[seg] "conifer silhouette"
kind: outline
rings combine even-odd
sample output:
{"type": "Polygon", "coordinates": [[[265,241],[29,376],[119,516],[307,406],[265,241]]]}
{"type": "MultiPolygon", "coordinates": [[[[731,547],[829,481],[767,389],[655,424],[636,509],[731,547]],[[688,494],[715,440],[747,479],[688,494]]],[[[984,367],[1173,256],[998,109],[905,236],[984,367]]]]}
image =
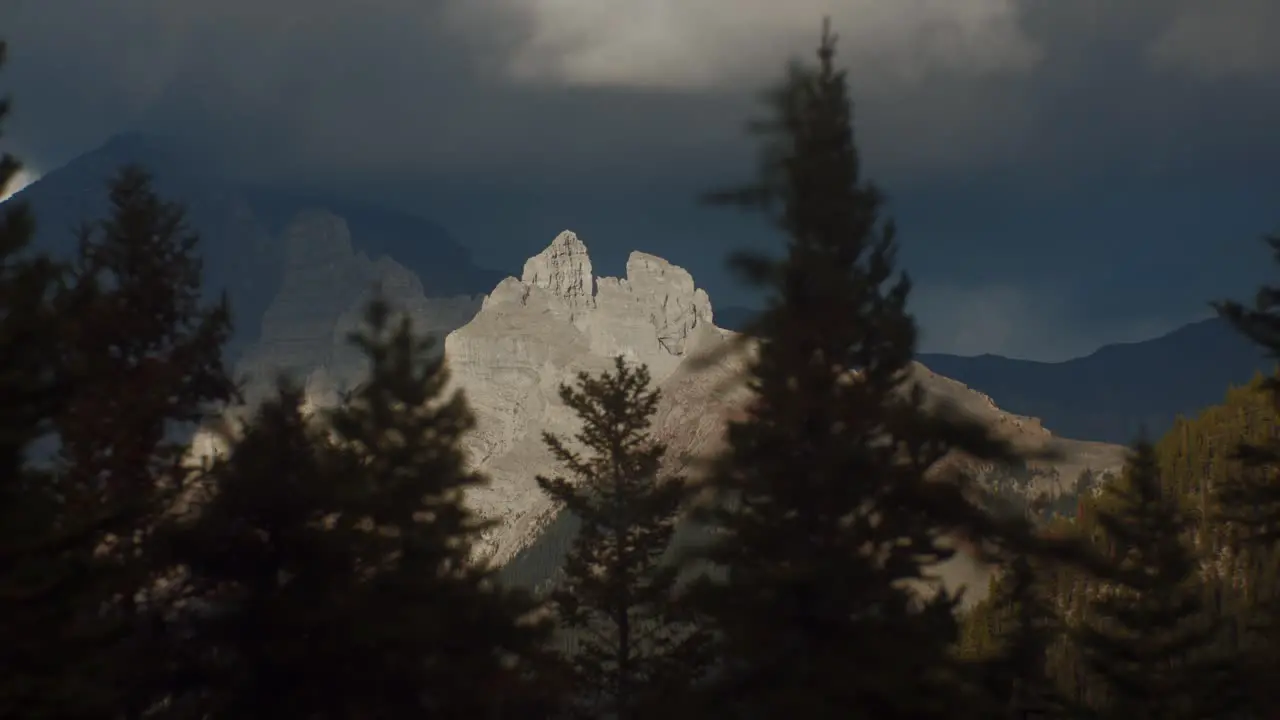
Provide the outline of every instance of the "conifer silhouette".
{"type": "Polygon", "coordinates": [[[617,356],[613,370],[594,377],[582,372],[575,386],[561,385],[560,397],[583,423],[575,439],[584,452],[575,451],[556,435],[544,434],[544,440],[553,455],[573,479],[537,477],[540,487],[580,520],[581,528],[564,566],[564,578],[551,595],[563,627],[579,639],[569,658],[577,690],[587,702],[582,712],[594,718],[601,713],[624,720],[652,717],[676,695],[696,682],[705,666],[708,635],[687,621],[676,598],[677,566],[662,563],[688,491],[684,478],[658,476],[666,447],[652,438],[647,430],[660,400],[658,391],[650,388],[651,375],[645,365],[631,366],[617,356]]]}
{"type": "MultiPolygon", "coordinates": [[[[1239,443],[1233,456],[1239,462],[1236,473],[1214,487],[1218,522],[1228,524],[1228,536],[1236,552],[1251,569],[1256,580],[1266,579],[1280,549],[1280,438],[1273,423],[1269,437],[1239,443]]],[[[1274,682],[1275,673],[1280,667],[1280,596],[1263,593],[1249,605],[1246,633],[1251,641],[1243,658],[1242,675],[1248,679],[1254,704],[1262,713],[1280,704],[1280,685],[1274,682]]],[[[1280,363],[1280,286],[1264,286],[1258,290],[1251,305],[1230,301],[1215,303],[1218,313],[1269,357],[1280,363]]],[[[1259,380],[1258,385],[1269,397],[1273,414],[1280,413],[1280,368],[1259,380]]],[[[1280,235],[1265,239],[1276,261],[1280,264],[1280,235]]]]}
{"type": "Polygon", "coordinates": [[[955,718],[966,712],[990,718],[968,669],[950,651],[957,634],[957,597],[931,581],[929,567],[954,555],[954,535],[965,534],[980,548],[1008,529],[1001,542],[1031,538],[1024,522],[1002,524],[972,503],[959,473],[947,480],[943,460],[962,450],[972,457],[1013,462],[1014,454],[986,430],[949,412],[926,410],[923,392],[912,380],[917,327],[906,308],[911,282],[896,273],[896,226],[883,217],[884,194],[862,176],[844,73],[834,67],[835,38],[825,26],[816,69],[796,64],[772,100],[773,116],[754,126],[764,137],[761,178],[755,186],[709,195],[712,202],[744,205],[766,211],[788,238],[782,260],[739,255],[734,266],[769,291],[768,305],[747,332],[759,340],[749,376],[754,395],[745,419],[728,427],[729,449],[707,480],[721,500],[703,519],[713,530],[705,558],[723,572],[707,575],[694,596],[719,637],[719,662],[706,689],[717,717],[955,718]]]}
{"type": "Polygon", "coordinates": [[[1089,600],[1077,640],[1087,666],[1100,677],[1105,691],[1096,708],[1104,717],[1171,720],[1227,717],[1238,708],[1231,662],[1213,652],[1222,626],[1204,605],[1196,558],[1188,543],[1190,526],[1176,499],[1164,491],[1154,448],[1146,441],[1135,443],[1133,455],[1121,480],[1106,487],[1115,505],[1097,518],[1118,563],[1113,577],[1089,600]]]}
{"type": "Polygon", "coordinates": [[[191,587],[205,612],[191,614],[186,654],[190,687],[183,698],[200,718],[302,717],[355,719],[374,717],[538,718],[557,706],[556,686],[538,682],[550,627],[534,616],[538,606],[526,593],[497,586],[493,569],[473,559],[473,546],[487,526],[464,505],[464,491],[487,481],[468,469],[458,441],[472,426],[472,416],[461,393],[446,394],[448,377],[443,358],[432,357],[430,340],[415,334],[407,319],[392,324],[390,308],[380,300],[370,304],[364,327],[352,339],[369,359],[369,376],[335,409],[303,419],[301,394],[287,387],[267,405],[209,473],[211,498],[190,524],[173,529],[174,555],[191,568],[191,587]]]}
{"type": "MultiPolygon", "coordinates": [[[[77,707],[94,706],[65,692],[76,671],[92,666],[78,660],[91,645],[72,630],[85,607],[74,601],[85,598],[90,558],[87,551],[100,529],[90,516],[68,517],[47,463],[37,462],[37,442],[47,437],[67,403],[71,388],[63,363],[70,327],[64,286],[66,266],[31,250],[36,224],[29,206],[20,199],[10,199],[0,206],[0,719],[73,715],[77,707]]],[[[7,152],[0,159],[0,191],[10,186],[22,165],[7,152]]],[[[0,100],[0,131],[11,107],[7,98],[0,100]]],[[[0,40],[0,68],[5,64],[6,44],[0,40]]]]}

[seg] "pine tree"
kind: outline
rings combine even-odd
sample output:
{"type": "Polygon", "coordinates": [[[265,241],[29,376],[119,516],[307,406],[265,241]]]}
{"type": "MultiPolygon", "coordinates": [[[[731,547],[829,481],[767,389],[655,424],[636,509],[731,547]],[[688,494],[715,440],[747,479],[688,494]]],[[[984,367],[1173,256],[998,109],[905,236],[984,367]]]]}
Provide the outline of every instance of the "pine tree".
{"type": "Polygon", "coordinates": [[[707,481],[722,499],[704,518],[714,531],[706,559],[724,571],[700,583],[697,603],[720,637],[720,663],[708,688],[716,717],[954,718],[965,712],[988,718],[951,647],[957,638],[956,596],[942,589],[929,592],[928,567],[954,553],[949,534],[964,527],[980,548],[996,522],[973,505],[960,484],[933,480],[944,458],[961,449],[978,458],[1014,459],[984,428],[925,411],[922,391],[910,381],[917,329],[906,308],[911,283],[895,273],[896,238],[893,223],[882,218],[883,193],[861,178],[844,73],[834,69],[834,37],[824,29],[817,69],[796,66],[774,100],[775,117],[759,126],[767,134],[760,185],[711,198],[769,210],[789,241],[785,260],[737,257],[736,266],[771,291],[768,305],[749,332],[760,340],[749,378],[755,395],[744,420],[728,425],[729,449],[707,481]]]}
{"type": "MultiPolygon", "coordinates": [[[[1239,331],[1255,343],[1273,359],[1280,361],[1280,286],[1264,286],[1257,291],[1252,308],[1237,302],[1229,301],[1216,303],[1215,306],[1220,315],[1225,318],[1239,331]]],[[[1280,235],[1267,237],[1266,243],[1272,250],[1276,261],[1280,264],[1280,235]]]]}
{"type": "MultiPolygon", "coordinates": [[[[1251,471],[1224,483],[1218,493],[1221,519],[1234,523],[1245,545],[1273,545],[1280,541],[1280,481],[1276,478],[1280,464],[1280,436],[1274,436],[1267,442],[1241,444],[1237,455],[1251,471]]],[[[1233,301],[1216,303],[1217,312],[1269,356],[1280,363],[1280,287],[1263,286],[1257,293],[1252,308],[1233,301]]],[[[1263,380],[1263,388],[1275,397],[1276,406],[1280,409],[1280,375],[1274,375],[1263,380]]],[[[1280,262],[1280,235],[1267,240],[1275,255],[1276,262],[1280,262]]]]}
{"type": "Polygon", "coordinates": [[[171,641],[170,654],[178,666],[165,718],[208,718],[327,717],[348,688],[334,681],[346,671],[341,622],[353,592],[350,538],[324,520],[341,509],[340,479],[326,463],[323,431],[302,415],[302,394],[284,382],[275,397],[263,402],[237,432],[227,434],[227,453],[213,458],[201,476],[202,494],[190,515],[178,515],[161,528],[167,558],[184,568],[181,593],[184,609],[173,622],[180,630],[171,641]]]}
{"type": "MultiPolygon", "coordinates": [[[[1255,442],[1241,442],[1234,454],[1239,463],[1236,474],[1215,487],[1218,520],[1229,524],[1231,538],[1237,552],[1257,566],[1272,567],[1280,547],[1280,437],[1273,423],[1270,437],[1255,442]]],[[[1280,667],[1280,595],[1264,596],[1250,608],[1246,629],[1259,641],[1250,645],[1247,662],[1253,700],[1260,710],[1268,710],[1280,702],[1280,689],[1273,680],[1280,667]]],[[[1256,294],[1252,307],[1233,301],[1216,303],[1218,313],[1274,360],[1280,361],[1280,286],[1263,286],[1256,294]]],[[[1280,413],[1280,375],[1280,371],[1261,380],[1261,387],[1269,394],[1275,411],[1280,413]]],[[[1280,235],[1266,239],[1276,261],[1280,263],[1280,235]]]]}
{"type": "MultiPolygon", "coordinates": [[[[67,714],[69,697],[61,691],[75,670],[81,649],[73,632],[76,609],[64,600],[83,591],[86,557],[76,553],[94,530],[65,517],[47,469],[33,461],[33,445],[51,432],[53,420],[65,405],[69,388],[59,362],[65,349],[66,315],[58,311],[65,297],[60,284],[65,268],[30,248],[36,226],[28,204],[13,199],[0,206],[0,348],[0,460],[0,718],[39,718],[67,714]]],[[[7,152],[0,160],[0,190],[11,184],[21,165],[7,152]]],[[[8,114],[9,101],[0,99],[0,125],[8,114]]],[[[5,63],[5,44],[0,40],[0,67],[5,63]]]]}
{"type": "Polygon", "coordinates": [[[153,189],[150,175],[138,166],[126,166],[109,182],[109,216],[78,230],[78,253],[71,268],[68,293],[94,295],[72,319],[66,350],[67,372],[77,380],[55,422],[58,444],[54,479],[67,517],[91,519],[99,530],[88,549],[94,556],[94,607],[85,612],[86,622],[99,637],[100,651],[95,653],[97,688],[103,692],[102,702],[129,717],[144,713],[166,695],[166,601],[159,590],[173,569],[157,563],[150,544],[151,532],[187,489],[189,470],[183,465],[189,437],[196,426],[233,397],[236,389],[223,365],[222,351],[231,330],[227,301],[205,307],[202,298],[202,265],[197,253],[199,238],[187,225],[184,207],[162,199],[153,189]]]}
{"type": "Polygon", "coordinates": [[[987,665],[988,677],[997,700],[1009,708],[1009,717],[1018,720],[1031,710],[1058,717],[1064,716],[1071,711],[1048,675],[1047,660],[1051,647],[1062,632],[1061,622],[1046,596],[1046,590],[1030,558],[1020,555],[1012,559],[1007,568],[1007,574],[996,583],[989,602],[1002,614],[1003,623],[995,635],[996,655],[987,665]]]}
{"type": "Polygon", "coordinates": [[[358,562],[372,573],[353,635],[361,641],[354,655],[367,658],[358,679],[373,691],[386,717],[422,712],[432,717],[535,717],[558,703],[558,686],[539,677],[550,630],[549,622],[538,616],[539,606],[526,592],[498,586],[495,568],[473,560],[473,547],[490,523],[479,518],[464,505],[463,491],[484,485],[488,479],[468,469],[459,440],[475,423],[461,390],[446,395],[449,379],[444,357],[432,357],[432,340],[415,335],[407,318],[392,328],[389,307],[377,301],[369,307],[365,333],[352,338],[370,360],[370,378],[332,416],[334,435],[353,491],[345,514],[369,524],[358,562]]]}
{"type": "Polygon", "coordinates": [[[224,461],[211,468],[211,497],[192,524],[175,529],[173,547],[191,568],[190,588],[203,605],[217,611],[191,615],[189,688],[184,697],[184,713],[203,718],[331,718],[538,717],[554,707],[556,687],[535,682],[550,628],[532,616],[538,607],[526,594],[497,587],[493,570],[472,559],[472,546],[485,527],[462,503],[464,491],[485,481],[467,469],[458,443],[473,421],[461,393],[445,396],[448,377],[442,358],[431,359],[429,342],[416,337],[407,320],[392,328],[388,306],[378,301],[370,307],[365,329],[354,338],[369,358],[369,377],[337,408],[304,422],[295,391],[263,409],[224,461]]]}
{"type": "MultiPolygon", "coordinates": [[[[4,627],[0,645],[0,717],[132,717],[149,707],[160,689],[163,660],[154,641],[158,617],[134,603],[154,577],[137,541],[161,506],[158,485],[179,479],[156,471],[158,443],[147,444],[148,428],[182,423],[194,401],[220,398],[230,383],[220,384],[220,316],[215,310],[201,348],[148,345],[155,337],[138,337],[140,317],[157,324],[180,324],[192,317],[190,305],[164,302],[181,293],[188,278],[198,287],[198,273],[185,275],[192,239],[181,241],[163,230],[181,226],[181,212],[158,203],[143,182],[135,182],[132,199],[150,198],[151,203],[114,204],[112,217],[83,234],[80,257],[69,267],[29,248],[34,226],[29,210],[20,201],[5,204],[0,292],[0,339],[15,352],[6,353],[0,386],[5,416],[0,449],[5,497],[0,525],[0,589],[4,627]],[[59,452],[51,463],[45,446],[50,439],[59,452]],[[119,395],[127,401],[109,405],[98,401],[119,395]]],[[[10,180],[18,164],[7,156],[0,174],[10,180]]],[[[113,185],[113,200],[125,199],[118,191],[131,183],[121,178],[113,185]]]]}
{"type": "Polygon", "coordinates": [[[612,371],[593,377],[581,372],[576,386],[561,385],[560,398],[580,419],[583,429],[574,437],[589,455],[573,451],[557,435],[544,434],[545,444],[573,479],[537,477],[540,487],[581,521],[581,525],[564,566],[565,577],[551,595],[563,628],[581,637],[569,658],[577,691],[584,697],[586,717],[598,717],[600,713],[623,720],[653,717],[674,694],[696,681],[704,668],[708,637],[684,619],[676,598],[677,566],[662,561],[689,490],[683,477],[658,477],[666,447],[646,432],[659,403],[659,391],[650,387],[651,376],[646,365],[629,367],[619,355],[612,371]]]}
{"type": "Polygon", "coordinates": [[[1188,545],[1189,524],[1175,498],[1164,492],[1154,450],[1148,442],[1138,442],[1121,482],[1109,484],[1106,491],[1114,505],[1097,518],[1119,562],[1114,577],[1089,600],[1078,640],[1086,665],[1099,677],[1105,690],[1099,709],[1108,718],[1177,720],[1222,717],[1237,709],[1238,696],[1231,682],[1232,666],[1213,653],[1221,626],[1205,609],[1196,559],[1188,545]]]}
{"type": "Polygon", "coordinates": [[[208,308],[202,302],[202,264],[197,253],[199,238],[187,225],[185,208],[156,194],[150,174],[138,166],[125,166],[109,183],[110,216],[81,228],[72,283],[103,288],[103,296],[76,319],[70,360],[82,374],[104,378],[104,382],[80,385],[58,423],[62,475],[67,483],[81,486],[102,485],[104,503],[152,505],[167,502],[180,485],[187,438],[197,425],[233,398],[236,390],[223,365],[222,350],[230,333],[230,314],[226,299],[208,308]],[[159,485],[171,492],[148,496],[159,485]]]}
{"type": "MultiPolygon", "coordinates": [[[[4,425],[0,430],[0,469],[6,480],[16,477],[24,465],[29,445],[48,429],[48,423],[58,405],[54,371],[59,339],[52,298],[57,290],[62,268],[45,255],[33,255],[29,252],[35,231],[35,221],[29,206],[24,201],[10,200],[0,208],[0,289],[0,336],[5,348],[22,348],[23,352],[5,352],[0,380],[4,425]]],[[[11,184],[21,169],[21,163],[8,152],[0,156],[0,193],[11,184]]],[[[10,109],[9,98],[0,98],[0,132],[10,109]]],[[[5,65],[6,44],[0,40],[0,69],[5,65]]]]}

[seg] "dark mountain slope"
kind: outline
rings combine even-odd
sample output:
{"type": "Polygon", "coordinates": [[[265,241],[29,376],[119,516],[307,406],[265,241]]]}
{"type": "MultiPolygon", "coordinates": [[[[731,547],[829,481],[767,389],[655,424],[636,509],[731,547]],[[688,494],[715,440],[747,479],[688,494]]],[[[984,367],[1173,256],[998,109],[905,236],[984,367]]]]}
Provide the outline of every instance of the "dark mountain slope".
{"type": "Polygon", "coordinates": [[[923,354],[917,359],[932,370],[988,394],[1005,411],[1040,418],[1047,429],[1060,436],[1124,444],[1133,440],[1144,427],[1150,438],[1159,438],[1180,414],[1188,416],[1220,401],[1227,386],[1245,384],[1256,373],[1272,366],[1255,347],[1237,335],[1224,321],[1214,318],[1187,325],[1164,336],[1147,341],[1106,346],[1085,357],[1054,363],[1019,360],[992,355],[969,357],[940,354],[923,354]]]}
{"type": "MultiPolygon", "coordinates": [[[[921,354],[918,361],[936,372],[990,395],[997,405],[1008,412],[1040,418],[1047,429],[1060,436],[1121,444],[1130,443],[1144,426],[1153,439],[1164,433],[1179,414],[1190,415],[1219,402],[1228,385],[1247,383],[1255,373],[1271,367],[1258,351],[1217,318],[1193,323],[1153,340],[1106,346],[1085,357],[1052,363],[1013,359],[989,354],[971,357],[942,354],[921,354]]],[[[715,309],[715,322],[723,328],[741,331],[755,312],[738,306],[715,309]]]]}
{"type": "Polygon", "coordinates": [[[416,272],[430,295],[479,294],[489,292],[505,274],[475,266],[468,252],[437,225],[421,218],[360,203],[296,191],[248,185],[211,172],[200,158],[160,138],[127,133],[53,171],[17,195],[32,205],[38,224],[37,247],[62,255],[74,249],[73,229],[82,222],[103,217],[107,207],[106,182],[119,167],[130,162],[140,163],[154,174],[157,190],[167,199],[178,200],[188,207],[190,223],[201,236],[208,296],[229,292],[237,326],[231,356],[259,337],[262,313],[279,288],[285,259],[280,236],[285,226],[302,210],[323,209],[346,219],[355,248],[373,257],[389,255],[416,272]]]}

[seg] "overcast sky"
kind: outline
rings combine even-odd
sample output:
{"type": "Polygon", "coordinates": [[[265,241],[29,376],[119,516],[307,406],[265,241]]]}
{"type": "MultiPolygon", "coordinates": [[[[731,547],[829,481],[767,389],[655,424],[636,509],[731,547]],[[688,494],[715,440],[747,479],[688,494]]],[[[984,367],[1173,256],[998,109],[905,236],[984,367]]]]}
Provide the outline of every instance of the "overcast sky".
{"type": "Polygon", "coordinates": [[[718,305],[750,303],[752,295],[722,269],[727,250],[776,242],[757,219],[694,206],[696,192],[747,177],[753,157],[742,124],[755,111],[755,93],[779,77],[788,57],[811,54],[823,14],[831,15],[853,86],[859,135],[870,173],[889,192],[928,350],[1056,359],[1088,352],[1102,343],[1145,338],[1202,315],[1208,299],[1247,295],[1272,272],[1258,237],[1280,226],[1280,4],[1269,0],[344,0],[2,0],[0,35],[9,40],[11,62],[0,83],[16,100],[6,143],[39,175],[123,130],[160,130],[213,149],[235,173],[363,195],[431,217],[472,248],[482,263],[512,272],[563,228],[579,230],[604,272],[618,272],[630,249],[653,251],[689,268],[718,305]]]}

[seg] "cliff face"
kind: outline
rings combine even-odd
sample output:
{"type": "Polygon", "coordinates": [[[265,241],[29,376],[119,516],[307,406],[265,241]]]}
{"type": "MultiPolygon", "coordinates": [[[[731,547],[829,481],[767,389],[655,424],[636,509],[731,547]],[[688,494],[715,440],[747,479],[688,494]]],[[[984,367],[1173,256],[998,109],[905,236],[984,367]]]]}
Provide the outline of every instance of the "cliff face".
{"type": "MultiPolygon", "coordinates": [[[[308,403],[314,407],[336,404],[341,390],[364,377],[361,356],[346,343],[346,335],[357,326],[376,282],[396,308],[409,314],[417,330],[448,336],[442,344],[455,388],[465,393],[478,422],[464,444],[474,466],[490,478],[490,485],[473,490],[466,499],[477,512],[498,522],[477,547],[478,558],[509,567],[508,577],[535,584],[553,576],[574,529],[537,487],[536,476],[558,473],[541,439],[544,431],[569,439],[580,429],[577,419],[560,401],[557,389],[580,373],[608,370],[615,356],[646,364],[663,397],[651,430],[668,445],[667,469],[696,477],[701,461],[723,446],[725,421],[741,413],[749,396],[743,380],[751,343],[706,363],[707,356],[725,348],[737,335],[714,325],[711,302],[686,271],[650,254],[631,253],[624,278],[595,277],[586,245],[572,232],[560,233],[545,250],[527,261],[520,278],[504,278],[488,296],[427,297],[415,274],[387,257],[375,261],[354,250],[344,221],[326,212],[300,214],[288,228],[284,280],[263,318],[262,341],[248,351],[240,367],[262,381],[283,370],[307,378],[308,403]]],[[[1025,450],[1057,449],[1060,459],[1042,465],[1015,490],[1025,496],[1060,494],[1082,469],[1108,470],[1124,462],[1123,447],[1056,438],[1035,419],[1002,412],[987,396],[917,364],[914,375],[933,402],[945,402],[989,424],[1025,450]]],[[[986,588],[983,571],[962,557],[939,570],[949,583],[986,588]]],[[[216,443],[200,438],[202,452],[214,451],[216,443]]]]}
{"type": "MultiPolygon", "coordinates": [[[[557,511],[538,489],[535,476],[557,472],[540,438],[544,430],[569,438],[578,430],[578,421],[560,402],[556,389],[579,373],[604,371],[616,355],[647,364],[663,397],[652,432],[668,444],[668,468],[696,476],[700,461],[722,447],[724,421],[741,413],[749,396],[742,380],[751,344],[708,365],[700,361],[737,336],[714,325],[711,302],[686,271],[650,254],[631,253],[625,278],[595,278],[586,247],[574,233],[564,232],[525,265],[522,277],[502,280],[471,321],[448,335],[446,353],[455,384],[465,392],[478,417],[478,427],[466,442],[474,462],[493,482],[470,497],[476,510],[499,522],[480,549],[482,555],[502,565],[517,557],[554,557],[531,545],[565,546],[564,539],[545,536],[572,526],[553,521],[557,511]]],[[[1029,480],[1015,489],[1024,498],[1060,495],[1082,469],[1105,470],[1123,464],[1124,450],[1118,446],[1067,440],[1053,436],[1034,418],[1004,413],[985,395],[916,364],[914,374],[932,403],[944,402],[986,423],[1024,450],[1056,450],[1058,459],[1032,464],[1029,480]]],[[[553,564],[541,569],[525,567],[516,574],[533,577],[549,573],[553,564]]],[[[962,562],[948,570],[953,577],[972,577],[962,562]]]]}
{"type": "Polygon", "coordinates": [[[707,434],[681,431],[691,410],[712,404],[712,389],[693,384],[676,371],[699,350],[721,341],[726,333],[713,325],[710,301],[686,271],[650,254],[631,253],[625,278],[595,278],[585,244],[574,234],[564,231],[548,247],[525,264],[521,279],[505,278],[485,300],[479,314],[449,335],[444,347],[455,384],[465,392],[478,418],[477,430],[466,441],[473,461],[494,480],[489,487],[477,490],[472,500],[478,512],[500,521],[480,552],[500,564],[531,543],[556,510],[537,488],[535,476],[557,472],[541,440],[544,430],[569,438],[578,430],[577,420],[558,398],[559,384],[572,380],[579,372],[595,373],[607,369],[616,355],[648,365],[655,383],[664,391],[664,407],[654,430],[672,441],[672,455],[686,452],[707,434]],[[685,382],[684,392],[669,392],[669,383],[685,382]]]}
{"type": "Polygon", "coordinates": [[[338,393],[363,376],[364,366],[362,356],[347,342],[347,335],[359,327],[364,310],[377,288],[394,307],[409,314],[415,327],[440,339],[469,320],[480,307],[482,296],[427,297],[417,275],[387,256],[374,260],[353,248],[350,232],[344,219],[323,210],[310,210],[300,213],[283,233],[284,263],[280,288],[263,313],[259,341],[245,350],[236,371],[248,379],[247,394],[251,402],[270,391],[275,378],[283,372],[304,380],[311,396],[321,405],[336,402],[338,393]]]}

